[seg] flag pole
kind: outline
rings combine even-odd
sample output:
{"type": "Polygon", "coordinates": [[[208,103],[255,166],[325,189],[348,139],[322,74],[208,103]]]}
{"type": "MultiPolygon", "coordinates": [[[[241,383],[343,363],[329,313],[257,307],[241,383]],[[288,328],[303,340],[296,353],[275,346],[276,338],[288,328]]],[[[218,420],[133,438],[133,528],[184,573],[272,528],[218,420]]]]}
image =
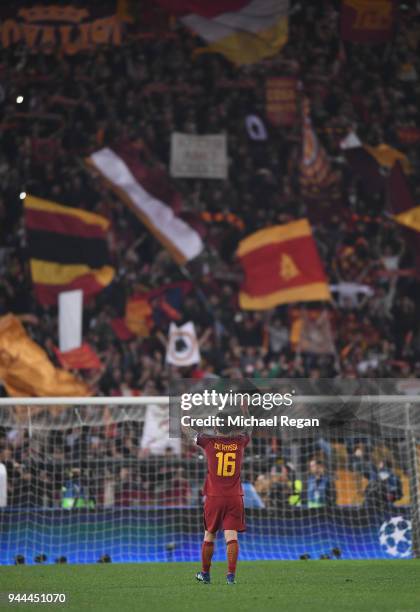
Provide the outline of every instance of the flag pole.
{"type": "Polygon", "coordinates": [[[339,356],[333,336],[332,336],[330,323],[327,309],[326,308],[324,304],[322,307],[323,316],[325,316],[328,323],[328,329],[329,339],[334,351],[335,365],[336,369],[341,376],[342,372],[341,364],[339,356]]]}
{"type": "Polygon", "coordinates": [[[213,309],[200,286],[198,281],[185,266],[179,266],[180,270],[184,277],[192,283],[194,290],[199,300],[203,305],[206,311],[212,319],[212,323],[215,340],[216,344],[219,345],[219,334],[217,329],[217,325],[219,321],[216,317],[213,309]]]}

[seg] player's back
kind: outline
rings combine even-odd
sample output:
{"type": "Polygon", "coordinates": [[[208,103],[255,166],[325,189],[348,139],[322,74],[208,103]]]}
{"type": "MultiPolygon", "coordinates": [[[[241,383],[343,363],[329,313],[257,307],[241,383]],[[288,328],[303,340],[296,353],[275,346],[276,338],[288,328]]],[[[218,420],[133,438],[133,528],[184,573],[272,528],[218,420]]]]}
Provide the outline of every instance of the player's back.
{"type": "Polygon", "coordinates": [[[203,494],[207,496],[226,496],[243,495],[241,480],[241,470],[245,448],[249,442],[249,436],[244,434],[240,435],[224,436],[209,436],[200,434],[197,438],[197,444],[204,449],[207,460],[207,474],[203,494]]]}

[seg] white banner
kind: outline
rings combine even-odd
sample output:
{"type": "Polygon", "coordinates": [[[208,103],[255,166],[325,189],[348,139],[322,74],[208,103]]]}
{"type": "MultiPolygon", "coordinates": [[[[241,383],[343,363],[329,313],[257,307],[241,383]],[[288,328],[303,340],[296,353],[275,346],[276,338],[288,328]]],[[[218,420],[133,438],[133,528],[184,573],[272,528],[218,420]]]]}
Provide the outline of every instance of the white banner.
{"type": "Polygon", "coordinates": [[[171,150],[170,173],[172,177],[190,178],[226,179],[228,175],[227,140],[225,134],[209,135],[202,135],[186,134],[174,132],[171,137],[171,150]]]}
{"type": "Polygon", "coordinates": [[[177,438],[169,438],[169,406],[148,405],[146,409],[143,432],[141,442],[141,448],[149,450],[151,454],[158,455],[163,455],[170,448],[175,454],[180,454],[181,448],[181,440],[177,438]]]}
{"type": "Polygon", "coordinates": [[[169,334],[166,357],[166,362],[179,367],[192,365],[200,362],[200,351],[194,325],[191,321],[179,327],[172,322],[169,329],[169,334]]]}
{"type": "Polygon", "coordinates": [[[83,290],[73,290],[60,293],[58,298],[59,316],[59,348],[62,353],[80,347],[82,343],[82,322],[83,300],[83,290]]]}

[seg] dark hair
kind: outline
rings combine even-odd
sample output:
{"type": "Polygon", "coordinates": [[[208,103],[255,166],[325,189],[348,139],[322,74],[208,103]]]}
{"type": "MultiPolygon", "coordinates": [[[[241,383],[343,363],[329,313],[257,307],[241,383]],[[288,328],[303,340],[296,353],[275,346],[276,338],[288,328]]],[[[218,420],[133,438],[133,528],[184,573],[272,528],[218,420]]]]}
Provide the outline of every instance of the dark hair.
{"type": "Polygon", "coordinates": [[[239,433],[239,431],[235,431],[236,428],[235,428],[230,425],[220,425],[215,428],[216,435],[217,434],[228,435],[232,435],[236,433],[239,433]]]}

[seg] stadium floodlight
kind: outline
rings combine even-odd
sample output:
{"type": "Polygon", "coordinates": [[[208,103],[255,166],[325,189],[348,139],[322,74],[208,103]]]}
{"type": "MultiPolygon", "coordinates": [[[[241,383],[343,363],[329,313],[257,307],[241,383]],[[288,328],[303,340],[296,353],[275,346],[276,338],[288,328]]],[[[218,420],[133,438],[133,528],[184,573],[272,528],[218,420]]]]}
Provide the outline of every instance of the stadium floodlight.
{"type": "MultiPolygon", "coordinates": [[[[133,397],[39,398],[0,398],[0,425],[9,441],[0,461],[13,466],[13,473],[8,473],[7,499],[0,512],[3,528],[0,537],[1,558],[6,564],[23,558],[30,562],[42,551],[49,560],[66,558],[69,563],[95,562],[109,558],[114,562],[131,561],[192,561],[198,558],[202,533],[200,489],[205,473],[205,463],[201,451],[168,436],[169,399],[167,395],[133,397]],[[158,438],[162,443],[155,449],[153,441],[158,438]]],[[[419,470],[420,456],[419,395],[381,395],[343,396],[339,400],[357,404],[354,419],[343,428],[322,423],[316,431],[280,429],[276,433],[262,430],[256,434],[246,453],[243,469],[247,530],[241,541],[241,559],[317,559],[327,553],[342,559],[410,557],[420,557],[419,534],[419,470]],[[317,463],[314,469],[328,475],[334,495],[308,498],[308,466],[314,459],[317,463]]],[[[295,403],[323,408],[338,401],[322,395],[296,395],[295,403]]],[[[215,560],[223,560],[224,547],[216,547],[215,560]]]]}

